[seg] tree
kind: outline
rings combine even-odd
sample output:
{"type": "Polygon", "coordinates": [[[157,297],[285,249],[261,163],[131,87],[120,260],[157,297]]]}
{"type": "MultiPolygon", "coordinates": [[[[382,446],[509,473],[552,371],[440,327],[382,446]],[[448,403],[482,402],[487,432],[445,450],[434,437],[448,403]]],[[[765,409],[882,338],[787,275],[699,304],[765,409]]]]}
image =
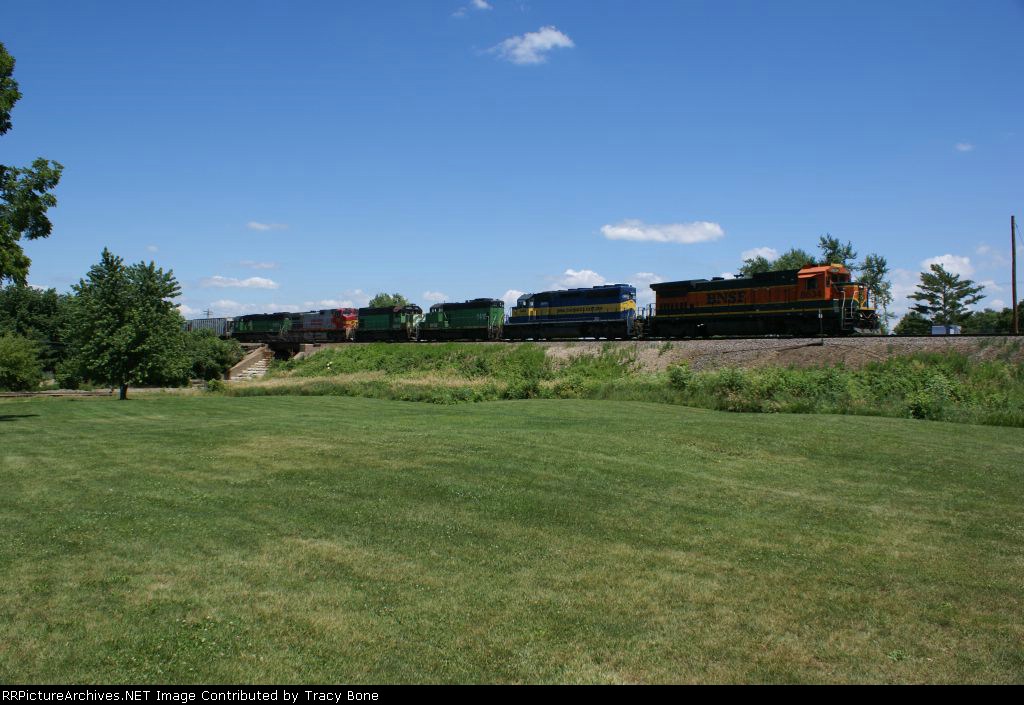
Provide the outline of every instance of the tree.
{"type": "MultiPolygon", "coordinates": [[[[20,244],[21,239],[31,240],[49,237],[53,227],[46,215],[47,210],[56,205],[56,199],[50,192],[57,186],[63,168],[61,164],[38,157],[30,167],[17,168],[0,164],[0,283],[8,280],[25,285],[31,260],[25,254],[20,244]]],[[[11,111],[22,95],[13,76],[15,61],[0,42],[0,136],[11,130],[11,111]]]]}
{"type": "Polygon", "coordinates": [[[962,280],[960,276],[949,272],[939,264],[932,264],[929,272],[920,273],[921,280],[916,291],[908,297],[918,302],[910,308],[936,325],[949,325],[961,323],[968,314],[968,307],[985,297],[981,293],[983,286],[974,284],[972,280],[962,280]]]}
{"type": "Polygon", "coordinates": [[[833,264],[838,263],[847,266],[852,266],[852,262],[856,259],[857,254],[849,240],[844,246],[839,240],[827,233],[819,238],[819,249],[821,252],[821,262],[824,264],[833,264]]]}
{"type": "Polygon", "coordinates": [[[409,301],[402,295],[398,293],[390,294],[381,292],[374,296],[369,303],[369,307],[403,307],[409,304],[409,301]]]}
{"type": "Polygon", "coordinates": [[[916,311],[909,311],[897,324],[893,330],[896,335],[928,335],[931,331],[931,322],[916,311]]]}
{"type": "Polygon", "coordinates": [[[104,249],[100,262],[91,268],[86,278],[72,287],[75,293],[71,303],[71,313],[65,335],[73,357],[73,364],[82,376],[93,381],[119,387],[119,399],[126,400],[129,384],[164,383],[182,379],[188,366],[181,335],[182,318],[170,300],[182,293],[172,271],[164,272],[151,262],[125,266],[122,259],[104,249]]]}
{"type": "Polygon", "coordinates": [[[878,310],[883,331],[888,330],[888,321],[895,315],[889,312],[889,308],[893,302],[892,285],[888,278],[889,268],[886,259],[880,255],[871,253],[865,256],[864,260],[856,266],[859,281],[867,287],[874,299],[875,305],[878,310]]]}
{"type": "Polygon", "coordinates": [[[45,369],[53,370],[63,356],[63,348],[60,332],[62,321],[66,313],[68,295],[59,295],[55,289],[44,290],[33,287],[13,284],[5,287],[0,287],[0,335],[9,332],[26,337],[37,342],[40,347],[39,355],[45,369]]]}
{"type": "Polygon", "coordinates": [[[799,269],[816,260],[812,255],[799,248],[792,248],[773,260],[769,260],[761,255],[744,261],[744,265],[739,270],[741,275],[750,276],[757,273],[795,269],[799,269]]]}
{"type": "Polygon", "coordinates": [[[38,347],[35,342],[24,337],[10,333],[0,334],[0,390],[22,391],[36,389],[42,379],[42,367],[37,357],[38,347]]]}
{"type": "MultiPolygon", "coordinates": [[[[1013,320],[1013,311],[1011,307],[1005,307],[999,312],[989,308],[980,311],[974,311],[968,314],[962,324],[962,332],[967,333],[983,333],[1006,334],[1012,332],[1013,320]]],[[[1018,302],[1018,314],[1024,314],[1024,302],[1018,302]]]]}

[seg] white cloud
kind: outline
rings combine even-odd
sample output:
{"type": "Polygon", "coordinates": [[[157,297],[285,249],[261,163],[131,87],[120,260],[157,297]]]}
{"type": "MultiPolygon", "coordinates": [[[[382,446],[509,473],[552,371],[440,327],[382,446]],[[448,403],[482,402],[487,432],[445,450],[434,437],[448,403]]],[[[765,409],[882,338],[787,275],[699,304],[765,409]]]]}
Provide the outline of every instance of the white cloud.
{"type": "Polygon", "coordinates": [[[961,142],[954,145],[954,149],[959,152],[964,153],[969,152],[974,150],[974,144],[966,142],[961,142]]]}
{"type": "Polygon", "coordinates": [[[292,312],[306,310],[295,303],[278,303],[274,302],[264,303],[242,303],[227,299],[222,299],[210,303],[208,307],[213,312],[214,317],[228,317],[248,314],[263,313],[292,312]]]}
{"type": "Polygon", "coordinates": [[[993,292],[1003,292],[1004,288],[991,279],[981,281],[977,283],[993,292]]]}
{"type": "Polygon", "coordinates": [[[515,306],[519,297],[523,295],[525,292],[513,289],[508,289],[502,297],[507,309],[515,306]]]}
{"type": "Polygon", "coordinates": [[[741,260],[745,261],[749,259],[753,259],[757,257],[763,257],[768,260],[774,260],[778,258],[779,253],[776,249],[769,247],[758,247],[743,251],[741,254],[741,260]]]}
{"type": "Polygon", "coordinates": [[[637,305],[644,306],[655,301],[654,291],[650,287],[651,284],[663,282],[664,278],[657,274],[648,272],[638,272],[628,277],[626,281],[633,284],[636,288],[637,292],[637,305]]]}
{"type": "Polygon", "coordinates": [[[980,304],[975,307],[980,310],[986,308],[990,308],[996,311],[1000,311],[1005,308],[1009,308],[1008,304],[1004,300],[1000,299],[993,299],[986,304],[980,304]]]}
{"type": "Polygon", "coordinates": [[[288,224],[278,223],[264,223],[255,221],[251,221],[246,224],[249,229],[260,231],[265,231],[288,228],[288,224]]]}
{"type": "Polygon", "coordinates": [[[193,308],[183,303],[178,303],[177,307],[182,316],[188,319],[198,318],[205,316],[204,312],[201,310],[193,308]]]}
{"type": "Polygon", "coordinates": [[[339,298],[324,299],[316,301],[307,301],[303,303],[307,308],[314,309],[339,308],[356,308],[365,307],[369,304],[370,297],[361,289],[343,291],[339,298]]]}
{"type": "Polygon", "coordinates": [[[983,243],[977,247],[975,251],[982,259],[977,265],[978,269],[1003,269],[1009,266],[1010,259],[1004,255],[1002,251],[985,243],[983,243]]]}
{"type": "Polygon", "coordinates": [[[431,291],[424,291],[421,297],[426,301],[432,303],[439,303],[448,301],[449,298],[447,294],[441,292],[431,291]]]}
{"type": "Polygon", "coordinates": [[[489,50],[493,53],[497,53],[501,58],[518,65],[527,65],[544,63],[547,59],[547,52],[559,48],[571,48],[575,46],[573,40],[553,26],[545,26],[534,32],[508,38],[489,50]]]}
{"type": "Polygon", "coordinates": [[[594,271],[585,269],[581,270],[576,270],[569,268],[554,282],[554,286],[559,289],[584,288],[602,285],[608,282],[604,277],[594,271]]]}
{"type": "Polygon", "coordinates": [[[360,307],[355,302],[350,299],[325,299],[316,301],[304,301],[303,306],[309,310],[333,309],[340,308],[356,308],[360,307]]]}
{"type": "Polygon", "coordinates": [[[155,245],[150,244],[146,248],[147,252],[155,253],[159,251],[159,248],[155,245]]]}
{"type": "Polygon", "coordinates": [[[898,268],[891,270],[890,277],[893,300],[890,311],[901,318],[909,309],[911,304],[907,297],[916,290],[917,285],[920,281],[920,273],[905,269],[898,268]]]}
{"type": "Polygon", "coordinates": [[[493,6],[489,4],[486,0],[471,0],[469,4],[459,8],[451,14],[455,17],[462,17],[466,16],[469,10],[486,11],[493,9],[493,6]]]}
{"type": "Polygon", "coordinates": [[[239,263],[242,266],[247,267],[252,269],[263,270],[277,269],[280,265],[275,262],[259,262],[251,260],[244,260],[239,263]]]}
{"type": "Polygon", "coordinates": [[[724,236],[724,230],[718,223],[703,221],[687,223],[659,224],[647,224],[640,220],[628,219],[613,225],[603,225],[601,231],[607,239],[616,240],[665,242],[692,244],[716,240],[724,236]]]}
{"type": "Polygon", "coordinates": [[[945,254],[927,259],[921,262],[922,271],[929,271],[932,264],[938,264],[945,268],[948,272],[966,277],[971,276],[975,270],[972,265],[969,257],[949,254],[945,254]]]}
{"type": "Polygon", "coordinates": [[[280,287],[277,283],[270,279],[259,277],[251,277],[243,280],[236,278],[217,275],[205,278],[200,281],[200,286],[204,288],[247,288],[276,289],[280,287]]]}

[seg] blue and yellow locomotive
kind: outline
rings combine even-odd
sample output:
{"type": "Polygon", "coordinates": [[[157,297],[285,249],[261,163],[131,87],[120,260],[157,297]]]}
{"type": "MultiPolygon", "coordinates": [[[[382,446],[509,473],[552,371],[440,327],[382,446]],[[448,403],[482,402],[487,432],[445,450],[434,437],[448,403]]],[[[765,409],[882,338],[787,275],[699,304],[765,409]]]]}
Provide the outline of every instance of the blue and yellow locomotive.
{"type": "Polygon", "coordinates": [[[630,338],[636,334],[637,322],[636,288],[623,283],[593,287],[541,292],[520,296],[504,327],[504,338],[512,340],[551,338],[630,338]]]}

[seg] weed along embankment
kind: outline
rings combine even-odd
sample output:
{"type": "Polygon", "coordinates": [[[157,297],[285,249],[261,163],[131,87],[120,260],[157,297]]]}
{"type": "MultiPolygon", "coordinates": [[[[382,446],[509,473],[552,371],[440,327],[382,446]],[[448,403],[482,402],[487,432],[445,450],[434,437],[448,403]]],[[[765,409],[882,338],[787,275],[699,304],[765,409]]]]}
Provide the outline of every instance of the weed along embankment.
{"type": "MultiPolygon", "coordinates": [[[[1024,676],[1020,623],[1024,505],[1020,429],[850,416],[724,413],[665,404],[565,399],[535,399],[444,405],[329,396],[236,398],[218,395],[150,395],[127,400],[0,400],[0,571],[0,680],[7,682],[880,682],[1019,682],[1024,676]]],[[[537,352],[526,347],[503,361],[510,369],[537,352]]]]}
{"type": "Polygon", "coordinates": [[[1013,426],[1024,426],[1024,369],[1020,343],[1011,339],[906,342],[878,338],[815,342],[784,340],[696,341],[692,345],[675,342],[630,344],[593,343],[575,344],[446,344],[340,345],[295,362],[279,364],[263,381],[232,385],[224,392],[236,396],[289,395],[338,395],[447,404],[508,399],[593,399],[658,402],[729,411],[873,415],[1013,426]]]}

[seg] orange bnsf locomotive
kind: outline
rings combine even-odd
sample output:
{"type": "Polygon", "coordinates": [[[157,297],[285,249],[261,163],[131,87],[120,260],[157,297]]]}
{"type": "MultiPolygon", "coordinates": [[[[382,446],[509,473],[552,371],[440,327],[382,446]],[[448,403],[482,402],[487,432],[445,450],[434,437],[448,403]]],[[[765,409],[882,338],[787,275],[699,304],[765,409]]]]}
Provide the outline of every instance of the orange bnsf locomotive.
{"type": "Polygon", "coordinates": [[[845,335],[860,331],[876,331],[879,327],[879,319],[865,285],[851,281],[851,273],[844,265],[834,264],[821,266],[806,266],[801,269],[759,273],[750,277],[701,279],[651,284],[656,296],[656,314],[650,318],[646,333],[651,337],[690,337],[720,335],[845,335]]]}

